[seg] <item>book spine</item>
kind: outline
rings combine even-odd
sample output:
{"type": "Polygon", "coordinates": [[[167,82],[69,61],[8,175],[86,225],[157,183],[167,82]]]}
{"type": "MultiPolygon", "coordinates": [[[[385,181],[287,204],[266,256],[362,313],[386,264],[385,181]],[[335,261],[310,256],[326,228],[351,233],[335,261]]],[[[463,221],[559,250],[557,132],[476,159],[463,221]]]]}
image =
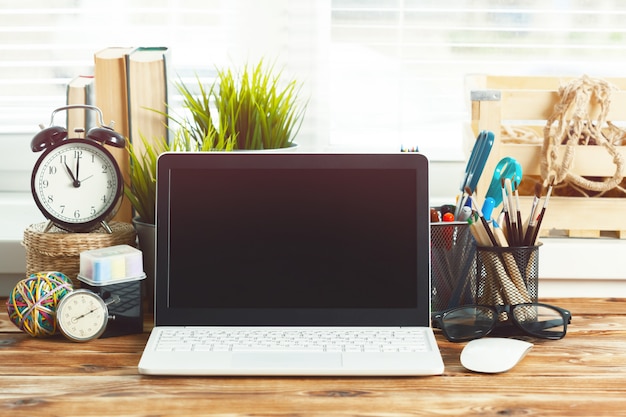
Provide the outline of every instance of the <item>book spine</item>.
{"type": "MultiPolygon", "coordinates": [[[[95,95],[94,86],[93,82],[85,85],[85,102],[84,104],[88,105],[95,106],[95,95]]],[[[87,133],[91,128],[96,127],[96,122],[97,118],[95,112],[90,110],[85,110],[85,128],[87,133]]]]}
{"type": "MultiPolygon", "coordinates": [[[[109,48],[94,55],[95,80],[95,95],[96,105],[102,111],[104,123],[108,125],[113,122],[113,129],[122,135],[128,140],[129,136],[129,128],[127,106],[128,101],[127,94],[127,74],[125,61],[127,56],[134,48],[109,48]]],[[[130,184],[130,161],[127,149],[121,148],[109,147],[109,151],[113,154],[120,169],[125,184],[130,184]]],[[[121,206],[112,220],[131,223],[133,214],[131,205],[127,198],[123,196],[121,206]]]]}
{"type": "MultiPolygon", "coordinates": [[[[76,77],[69,82],[66,88],[66,105],[94,105],[93,76],[81,76],[76,77]]],[[[78,129],[86,132],[94,125],[96,117],[93,111],[88,109],[69,109],[66,113],[66,125],[69,137],[75,137],[77,136],[84,137],[84,133],[80,135],[78,129]]]]}
{"type": "Polygon", "coordinates": [[[127,56],[126,66],[128,75],[127,83],[128,97],[128,117],[130,125],[130,140],[136,153],[140,155],[145,151],[142,138],[149,144],[162,139],[169,141],[168,116],[168,49],[164,47],[140,47],[127,56]],[[138,56],[144,53],[148,58],[138,56]]]}

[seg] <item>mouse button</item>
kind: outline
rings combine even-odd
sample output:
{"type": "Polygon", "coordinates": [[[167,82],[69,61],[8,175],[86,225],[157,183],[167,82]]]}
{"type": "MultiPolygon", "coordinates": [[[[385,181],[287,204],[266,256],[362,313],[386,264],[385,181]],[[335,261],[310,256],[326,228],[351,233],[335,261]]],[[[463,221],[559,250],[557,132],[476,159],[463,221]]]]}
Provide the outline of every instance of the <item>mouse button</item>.
{"type": "Polygon", "coordinates": [[[500,355],[512,358],[512,360],[517,358],[517,361],[521,360],[529,350],[533,347],[532,343],[521,340],[513,339],[502,339],[499,343],[499,347],[500,355]]]}
{"type": "Polygon", "coordinates": [[[497,373],[504,372],[506,367],[502,365],[502,360],[495,359],[484,354],[479,353],[477,349],[476,351],[463,351],[460,359],[462,366],[471,371],[481,373],[497,373]]]}
{"type": "Polygon", "coordinates": [[[525,355],[533,344],[515,339],[485,338],[470,341],[465,347],[461,354],[461,364],[467,369],[475,372],[486,373],[499,373],[508,371],[513,368],[525,355]]]}

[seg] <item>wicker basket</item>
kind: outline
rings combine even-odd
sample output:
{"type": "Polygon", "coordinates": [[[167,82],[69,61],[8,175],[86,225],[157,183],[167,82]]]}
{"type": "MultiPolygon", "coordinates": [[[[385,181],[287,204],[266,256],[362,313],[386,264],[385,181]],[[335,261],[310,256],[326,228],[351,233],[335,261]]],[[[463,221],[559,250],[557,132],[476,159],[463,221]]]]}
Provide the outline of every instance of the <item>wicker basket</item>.
{"type": "Polygon", "coordinates": [[[136,233],[132,224],[112,221],[109,225],[113,233],[107,233],[102,227],[89,233],[71,233],[55,227],[44,233],[47,223],[40,223],[29,226],[25,231],[23,244],[26,249],[26,277],[35,272],[50,271],[59,271],[70,277],[76,289],[80,287],[80,282],[77,278],[80,265],[80,253],[84,251],[124,244],[136,247],[136,233]]]}

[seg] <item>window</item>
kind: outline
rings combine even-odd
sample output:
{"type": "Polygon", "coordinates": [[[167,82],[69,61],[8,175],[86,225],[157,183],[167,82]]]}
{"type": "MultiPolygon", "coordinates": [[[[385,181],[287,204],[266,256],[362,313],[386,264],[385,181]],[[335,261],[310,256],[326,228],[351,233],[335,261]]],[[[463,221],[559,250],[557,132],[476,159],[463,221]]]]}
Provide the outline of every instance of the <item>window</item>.
{"type": "Polygon", "coordinates": [[[417,145],[437,159],[455,158],[462,145],[461,141],[469,115],[469,95],[464,84],[466,74],[477,73],[503,75],[561,75],[624,76],[626,67],[626,26],[622,25],[626,12],[626,4],[618,1],[598,0],[474,0],[332,0],[331,59],[332,94],[331,99],[331,143],[372,144],[387,141],[408,146],[417,145]]]}
{"type": "Polygon", "coordinates": [[[305,93],[310,99],[304,125],[297,141],[306,149],[374,149],[393,150],[416,145],[436,159],[463,159],[462,145],[469,114],[464,78],[467,73],[618,76],[626,74],[626,27],[622,23],[626,15],[626,4],[615,0],[448,0],[151,0],[60,0],[53,2],[34,0],[28,3],[0,2],[0,137],[5,155],[0,171],[0,191],[26,191],[34,157],[28,145],[39,123],[48,124],[52,110],[65,104],[65,85],[74,75],[92,73],[93,52],[108,46],[146,46],[165,45],[171,48],[174,72],[184,78],[198,72],[209,79],[215,66],[238,64],[265,56],[305,83],[305,93]]]}
{"type": "MultiPolygon", "coordinates": [[[[324,67],[327,60],[320,57],[329,44],[316,33],[329,33],[329,5],[325,1],[251,0],[112,0],[105,2],[94,0],[60,0],[53,3],[40,0],[31,2],[29,7],[17,7],[11,3],[0,4],[0,52],[3,57],[0,67],[0,139],[8,154],[0,170],[0,191],[25,191],[29,189],[30,172],[37,156],[29,151],[29,143],[39,124],[49,125],[51,111],[65,104],[66,84],[78,74],[93,74],[93,56],[95,52],[109,46],[168,46],[172,52],[173,76],[192,81],[196,73],[207,80],[215,73],[215,68],[252,62],[262,57],[275,61],[276,68],[284,68],[287,76],[299,77],[305,85],[304,97],[311,97],[306,123],[298,140],[311,147],[326,134],[317,126],[323,123],[321,108],[322,87],[316,85],[327,78],[324,67]]],[[[64,120],[55,120],[55,124],[62,124],[64,120]]]]}

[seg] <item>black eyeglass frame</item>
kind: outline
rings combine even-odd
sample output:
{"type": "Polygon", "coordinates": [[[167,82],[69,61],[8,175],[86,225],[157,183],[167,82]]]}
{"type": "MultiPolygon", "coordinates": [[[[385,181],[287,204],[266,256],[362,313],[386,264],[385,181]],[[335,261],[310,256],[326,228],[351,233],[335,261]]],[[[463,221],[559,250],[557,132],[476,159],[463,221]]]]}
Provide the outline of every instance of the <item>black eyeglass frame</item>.
{"type": "Polygon", "coordinates": [[[431,317],[432,323],[432,327],[440,329],[448,341],[455,342],[462,342],[480,338],[488,335],[497,327],[510,322],[526,334],[535,337],[544,339],[555,340],[561,339],[567,334],[567,325],[571,323],[572,316],[570,311],[566,309],[548,304],[542,303],[522,303],[513,305],[497,305],[497,306],[477,304],[471,304],[454,307],[443,311],[432,313],[431,317]],[[494,320],[488,329],[484,332],[474,337],[452,337],[447,331],[444,322],[445,316],[458,310],[466,309],[467,308],[482,308],[490,310],[494,313],[494,320]],[[535,333],[523,327],[511,312],[516,308],[525,306],[532,307],[543,307],[552,309],[560,313],[563,319],[563,330],[561,334],[550,335],[535,333]],[[498,318],[503,313],[507,313],[507,320],[501,322],[498,318]]]}

